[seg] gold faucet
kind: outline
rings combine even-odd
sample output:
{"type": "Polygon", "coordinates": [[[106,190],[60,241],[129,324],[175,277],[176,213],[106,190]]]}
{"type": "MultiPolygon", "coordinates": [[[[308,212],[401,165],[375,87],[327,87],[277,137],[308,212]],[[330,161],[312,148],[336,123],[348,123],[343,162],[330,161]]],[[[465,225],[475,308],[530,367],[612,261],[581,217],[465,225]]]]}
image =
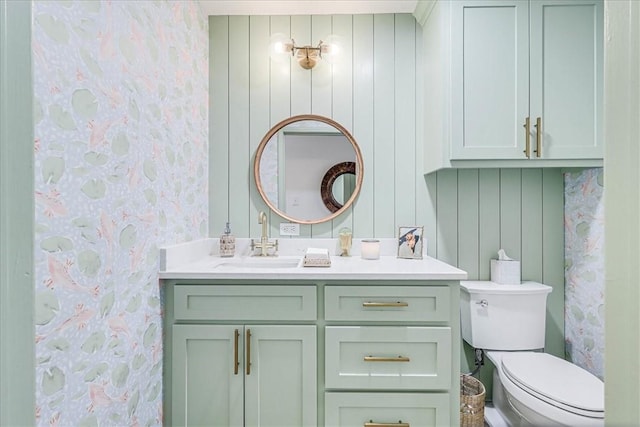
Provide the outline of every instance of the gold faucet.
{"type": "Polygon", "coordinates": [[[258,223],[262,225],[262,231],[260,241],[259,243],[254,242],[254,239],[251,239],[251,251],[253,252],[256,248],[260,249],[260,253],[253,253],[254,256],[269,256],[268,249],[273,248],[274,250],[273,256],[275,256],[278,249],[278,243],[277,239],[273,242],[269,242],[267,234],[267,217],[265,212],[261,211],[258,216],[258,223]]]}

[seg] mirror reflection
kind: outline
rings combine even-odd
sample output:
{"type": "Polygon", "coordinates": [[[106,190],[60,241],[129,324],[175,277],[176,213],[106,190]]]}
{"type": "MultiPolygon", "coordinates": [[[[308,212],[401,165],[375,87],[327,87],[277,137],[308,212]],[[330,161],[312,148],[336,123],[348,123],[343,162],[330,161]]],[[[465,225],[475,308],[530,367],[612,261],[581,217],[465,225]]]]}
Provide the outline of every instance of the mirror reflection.
{"type": "Polygon", "coordinates": [[[349,199],[355,189],[355,163],[350,161],[335,164],[329,169],[324,176],[320,187],[320,191],[322,200],[327,209],[331,212],[335,212],[344,206],[345,200],[349,199]]]}
{"type": "Polygon", "coordinates": [[[254,174],[258,191],[269,207],[281,216],[293,222],[313,224],[330,220],[344,211],[356,198],[362,182],[362,158],[358,147],[353,138],[346,129],[336,122],[323,116],[309,115],[290,117],[275,125],[265,136],[258,147],[254,164],[254,174]],[[350,169],[332,169],[338,165],[351,164],[350,169]]]}

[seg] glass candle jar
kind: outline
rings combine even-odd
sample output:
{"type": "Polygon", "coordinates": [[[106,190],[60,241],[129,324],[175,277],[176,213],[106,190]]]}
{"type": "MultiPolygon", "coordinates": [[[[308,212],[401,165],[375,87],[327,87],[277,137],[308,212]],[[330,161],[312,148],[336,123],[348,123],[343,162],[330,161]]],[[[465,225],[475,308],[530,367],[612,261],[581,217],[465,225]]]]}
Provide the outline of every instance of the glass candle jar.
{"type": "Polygon", "coordinates": [[[374,260],[379,259],[380,255],[380,241],[377,239],[363,239],[361,242],[361,257],[364,259],[374,260]]]}

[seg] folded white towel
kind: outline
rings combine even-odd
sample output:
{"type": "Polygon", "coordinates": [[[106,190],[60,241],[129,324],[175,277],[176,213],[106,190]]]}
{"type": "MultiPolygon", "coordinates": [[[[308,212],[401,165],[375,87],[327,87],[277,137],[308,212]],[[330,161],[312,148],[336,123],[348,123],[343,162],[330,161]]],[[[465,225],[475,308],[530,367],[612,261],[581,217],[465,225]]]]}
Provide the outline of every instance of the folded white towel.
{"type": "Polygon", "coordinates": [[[330,260],[329,250],[328,249],[320,248],[308,248],[306,251],[305,255],[305,259],[322,260],[330,260]]]}

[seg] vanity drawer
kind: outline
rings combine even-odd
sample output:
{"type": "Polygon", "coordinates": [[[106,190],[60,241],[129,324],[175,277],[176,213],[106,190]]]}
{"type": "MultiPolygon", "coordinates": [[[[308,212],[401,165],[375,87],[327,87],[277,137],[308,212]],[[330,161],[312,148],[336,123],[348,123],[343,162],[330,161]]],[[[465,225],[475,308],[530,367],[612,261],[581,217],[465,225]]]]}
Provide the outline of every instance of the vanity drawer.
{"type": "Polygon", "coordinates": [[[325,328],[325,386],[329,389],[421,390],[448,390],[451,386],[452,355],[451,350],[451,327],[384,327],[330,326],[325,328]]]}
{"type": "Polygon", "coordinates": [[[174,313],[176,320],[238,320],[249,321],[253,320],[276,321],[315,321],[317,313],[316,286],[278,286],[238,285],[176,285],[174,292],[174,313]]]}
{"type": "Polygon", "coordinates": [[[325,319],[329,321],[389,321],[396,322],[419,321],[435,321],[448,322],[450,318],[450,289],[446,286],[325,286],[325,319]]]}
{"type": "Polygon", "coordinates": [[[445,393],[325,393],[325,425],[333,427],[355,427],[384,426],[421,427],[450,426],[449,403],[450,395],[445,393]]]}

